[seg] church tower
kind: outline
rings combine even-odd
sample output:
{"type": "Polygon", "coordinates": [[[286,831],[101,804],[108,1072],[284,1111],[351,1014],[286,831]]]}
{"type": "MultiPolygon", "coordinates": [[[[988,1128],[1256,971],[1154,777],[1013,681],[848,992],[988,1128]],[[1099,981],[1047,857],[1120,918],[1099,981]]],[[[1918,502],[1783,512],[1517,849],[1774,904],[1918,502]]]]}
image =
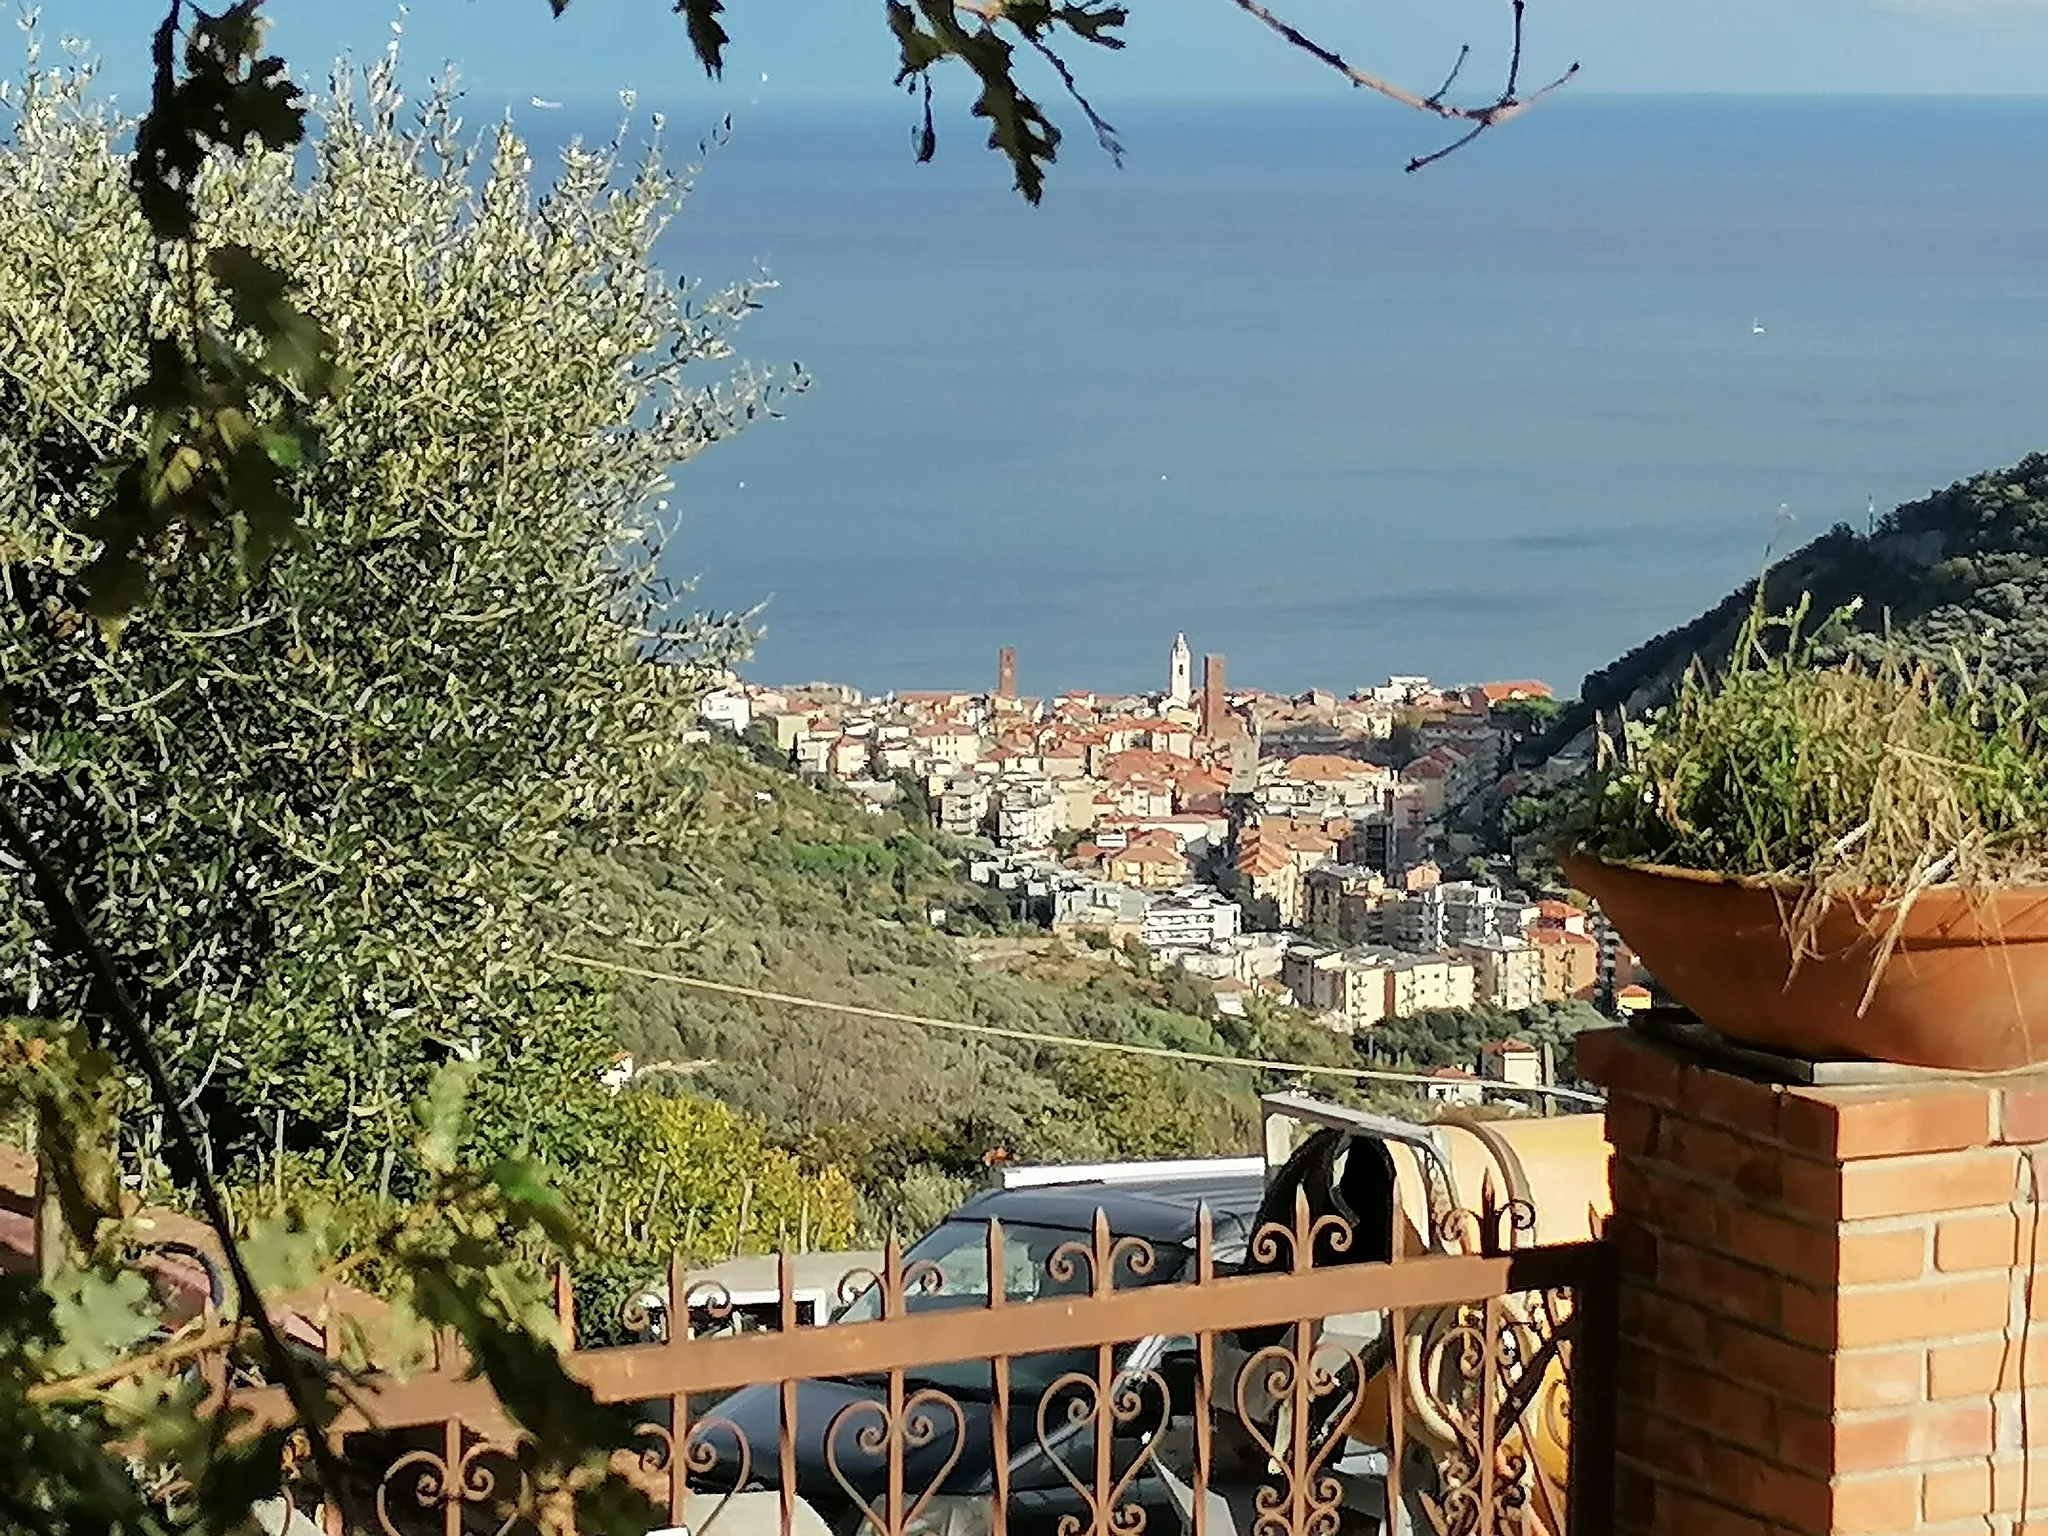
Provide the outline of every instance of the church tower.
{"type": "Polygon", "coordinates": [[[1167,703],[1176,706],[1187,706],[1193,701],[1192,667],[1192,654],[1183,634],[1177,634],[1170,655],[1170,670],[1167,703]]]}

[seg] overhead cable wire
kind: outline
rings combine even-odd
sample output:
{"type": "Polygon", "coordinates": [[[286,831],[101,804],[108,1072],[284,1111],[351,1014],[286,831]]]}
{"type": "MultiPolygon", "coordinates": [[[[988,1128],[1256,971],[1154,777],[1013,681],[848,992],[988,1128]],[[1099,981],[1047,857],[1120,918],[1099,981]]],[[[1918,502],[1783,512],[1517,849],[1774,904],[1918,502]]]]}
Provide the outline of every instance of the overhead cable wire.
{"type": "MultiPolygon", "coordinates": [[[[954,1020],[788,994],[554,950],[557,960],[603,971],[735,997],[992,1038],[1246,1070],[1421,1085],[1442,1084],[1444,1079],[1427,1074],[1242,1057],[1162,1046],[1113,1041],[954,1020]]],[[[1596,1106],[1605,1104],[1601,1096],[1580,1090],[1486,1079],[1472,1084],[1483,1091],[1525,1094],[1596,1106]]]]}

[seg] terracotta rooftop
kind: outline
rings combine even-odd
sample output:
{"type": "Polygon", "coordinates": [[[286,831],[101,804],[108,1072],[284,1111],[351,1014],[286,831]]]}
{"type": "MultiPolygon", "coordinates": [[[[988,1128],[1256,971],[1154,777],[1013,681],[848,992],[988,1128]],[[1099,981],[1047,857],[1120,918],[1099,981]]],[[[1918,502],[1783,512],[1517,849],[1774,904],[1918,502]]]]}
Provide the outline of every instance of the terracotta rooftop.
{"type": "Polygon", "coordinates": [[[1553,692],[1547,684],[1534,680],[1521,680],[1480,684],[1475,690],[1490,702],[1496,703],[1524,699],[1550,699],[1553,692]]]}
{"type": "Polygon", "coordinates": [[[1331,754],[1306,754],[1287,760],[1281,770],[1287,777],[1308,782],[1329,782],[1350,779],[1386,777],[1388,770],[1378,764],[1331,754]]]}
{"type": "Polygon", "coordinates": [[[1253,876],[1263,876],[1278,873],[1294,862],[1291,853],[1276,844],[1254,839],[1247,842],[1242,846],[1235,862],[1236,868],[1242,873],[1253,876]]]}
{"type": "Polygon", "coordinates": [[[1112,780],[1133,778],[1142,775],[1159,775],[1170,779],[1185,771],[1189,765],[1187,759],[1149,749],[1135,748],[1114,753],[1103,762],[1101,770],[1104,777],[1112,780]]]}
{"type": "Polygon", "coordinates": [[[1134,841],[1121,850],[1112,851],[1105,856],[1108,864],[1130,863],[1185,866],[1186,861],[1177,844],[1163,845],[1142,840],[1134,841]]]}
{"type": "Polygon", "coordinates": [[[1169,849],[1178,852],[1181,846],[1179,838],[1169,829],[1161,828],[1150,828],[1138,832],[1129,838],[1127,846],[1133,848],[1144,846],[1169,849]]]}

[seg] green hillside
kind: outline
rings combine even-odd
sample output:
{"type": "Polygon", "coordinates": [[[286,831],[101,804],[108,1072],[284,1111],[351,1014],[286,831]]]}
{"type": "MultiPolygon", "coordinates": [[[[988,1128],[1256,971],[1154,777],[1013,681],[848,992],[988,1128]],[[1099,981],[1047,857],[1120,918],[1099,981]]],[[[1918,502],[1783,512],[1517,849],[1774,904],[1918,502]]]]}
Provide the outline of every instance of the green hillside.
{"type": "MultiPolygon", "coordinates": [[[[925,829],[867,813],[850,798],[718,744],[699,755],[699,833],[687,864],[626,853],[603,866],[609,902],[572,946],[597,958],[768,990],[987,1025],[1261,1058],[1356,1064],[1349,1042],[1282,1010],[1257,1021],[1198,1018],[1201,990],[1176,973],[1160,977],[1132,957],[1042,942],[1036,976],[971,960],[972,944],[929,926],[932,906],[959,912],[977,897],[925,829]]],[[[848,1170],[868,1196],[877,1222],[907,1199],[906,1227],[981,1170],[983,1155],[1000,1147],[1019,1159],[1173,1156],[1256,1150],[1256,1093],[1279,1084],[1273,1075],[987,1039],[695,991],[628,977],[617,998],[617,1034],[638,1064],[677,1063],[664,1077],[762,1117],[788,1146],[848,1170]]],[[[988,917],[967,924],[989,934],[988,917]]]]}
{"type": "MultiPolygon", "coordinates": [[[[1983,473],[1896,509],[1865,534],[1841,524],[1770,567],[1765,594],[1767,607],[1782,611],[1810,592],[1817,613],[1861,599],[1860,626],[1872,634],[1886,627],[1911,651],[1946,655],[1954,647],[1984,659],[1996,673],[2036,690],[2048,684],[2048,457],[2033,454],[2012,468],[1983,473]]],[[[1750,581],[1701,615],[1652,639],[1584,679],[1578,702],[1521,755],[1524,762],[1537,762],[1581,745],[1596,717],[1622,708],[1635,715],[1662,703],[1694,655],[1711,665],[1723,659],[1752,602],[1756,584],[1750,581]]]]}

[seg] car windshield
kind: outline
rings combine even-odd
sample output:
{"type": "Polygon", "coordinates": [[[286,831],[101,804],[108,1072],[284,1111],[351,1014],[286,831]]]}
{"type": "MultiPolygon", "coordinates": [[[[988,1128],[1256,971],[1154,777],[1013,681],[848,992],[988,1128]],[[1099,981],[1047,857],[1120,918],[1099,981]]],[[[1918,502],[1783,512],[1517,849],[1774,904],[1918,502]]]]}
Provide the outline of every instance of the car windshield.
{"type": "MultiPolygon", "coordinates": [[[[905,1252],[906,1311],[912,1314],[989,1305],[989,1221],[954,1219],[943,1222],[905,1252]]],[[[1091,1235],[1085,1230],[1003,1222],[1003,1291],[1007,1302],[1024,1302],[1053,1296],[1084,1294],[1092,1288],[1091,1235]]],[[[1012,1357],[1011,1386],[1018,1397],[1040,1397],[1059,1376],[1071,1371],[1094,1372],[1093,1350],[1040,1352],[1012,1357]]],[[[906,1372],[906,1381],[969,1397],[993,1395],[993,1372],[988,1359],[922,1367],[906,1372]]],[[[1188,1249],[1174,1243],[1153,1243],[1154,1262],[1149,1272],[1139,1272],[1133,1246],[1118,1255],[1112,1284],[1118,1289],[1173,1282],[1187,1266],[1188,1249]]],[[[835,1322],[868,1322],[881,1317],[881,1287],[872,1285],[841,1310],[835,1322]]]]}

